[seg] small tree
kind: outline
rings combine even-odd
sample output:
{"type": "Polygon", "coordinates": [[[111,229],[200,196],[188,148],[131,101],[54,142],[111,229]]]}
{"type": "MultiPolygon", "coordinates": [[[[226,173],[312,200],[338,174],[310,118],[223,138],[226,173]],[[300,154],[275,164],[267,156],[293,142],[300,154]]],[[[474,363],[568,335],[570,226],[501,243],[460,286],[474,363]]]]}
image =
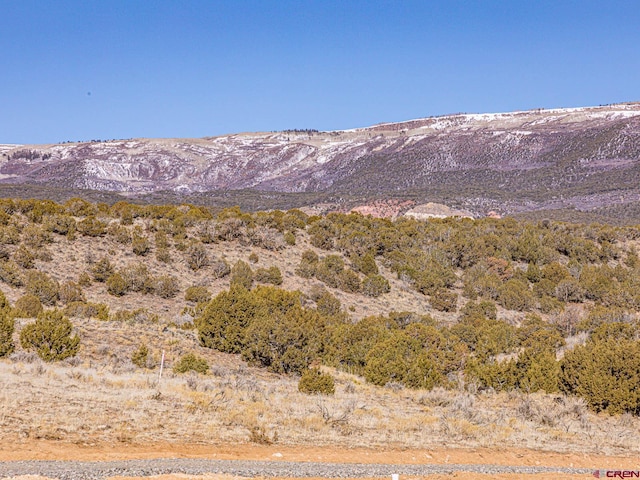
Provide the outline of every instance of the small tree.
{"type": "Polygon", "coordinates": [[[456,293],[442,288],[443,289],[437,289],[431,296],[430,300],[431,306],[435,309],[439,311],[448,312],[455,312],[457,308],[457,302],[458,296],[456,293]]]}
{"type": "Polygon", "coordinates": [[[103,257],[91,267],[91,272],[95,281],[100,282],[106,282],[109,277],[114,273],[114,268],[113,266],[107,257],[103,257]]]}
{"type": "Polygon", "coordinates": [[[148,368],[149,350],[146,344],[141,344],[138,349],[133,352],[131,359],[132,363],[140,368],[148,368]]]}
{"type": "Polygon", "coordinates": [[[308,369],[303,372],[298,383],[298,390],[303,393],[310,394],[314,394],[333,395],[335,392],[335,383],[333,378],[331,375],[323,373],[317,368],[308,369]]]}
{"type": "Polygon", "coordinates": [[[158,277],[154,281],[154,290],[156,294],[162,298],[168,299],[176,296],[179,290],[179,283],[176,277],[169,275],[163,275],[158,277]]]}
{"type": "Polygon", "coordinates": [[[183,355],[175,365],[173,369],[175,373],[184,373],[188,371],[194,371],[198,373],[205,374],[209,371],[209,366],[207,360],[193,353],[188,353],[190,354],[183,355]]]}
{"type": "Polygon", "coordinates": [[[21,267],[25,269],[31,269],[35,268],[35,257],[33,253],[23,245],[21,245],[16,251],[13,256],[13,261],[21,267]]]}
{"type": "Polygon", "coordinates": [[[144,256],[148,254],[151,248],[151,245],[147,237],[142,235],[134,234],[132,241],[132,250],[134,254],[140,256],[144,256]]]}
{"type": "Polygon", "coordinates": [[[26,294],[19,298],[18,299],[15,304],[15,312],[17,317],[22,318],[34,318],[38,316],[43,310],[42,304],[37,296],[30,294],[26,294]]]}
{"type": "Polygon", "coordinates": [[[207,288],[203,286],[191,286],[186,289],[185,296],[185,300],[189,302],[193,302],[198,303],[203,302],[207,302],[211,300],[211,294],[207,288]]]}
{"type": "Polygon", "coordinates": [[[84,302],[85,300],[83,292],[81,287],[76,283],[72,281],[68,281],[61,285],[59,291],[59,297],[61,302],[66,305],[72,302],[84,302]]]}
{"type": "Polygon", "coordinates": [[[363,294],[372,297],[377,297],[389,292],[390,290],[390,285],[387,279],[383,276],[379,274],[370,274],[362,283],[362,287],[361,289],[363,294]]]}
{"type": "Polygon", "coordinates": [[[127,283],[120,273],[113,273],[107,280],[107,290],[109,294],[116,296],[122,296],[126,294],[128,290],[127,283]]]}
{"type": "Polygon", "coordinates": [[[44,272],[36,271],[31,271],[27,273],[26,292],[37,296],[44,305],[55,305],[59,297],[59,283],[44,272]]]}
{"type": "Polygon", "coordinates": [[[93,216],[90,216],[77,223],[77,230],[81,233],[86,236],[94,237],[103,236],[107,233],[107,224],[99,220],[93,216]]]}
{"type": "Polygon", "coordinates": [[[77,335],[72,335],[73,326],[69,319],[60,311],[56,309],[54,310],[46,311],[39,314],[35,322],[24,327],[20,335],[20,340],[23,348],[27,350],[35,350],[40,358],[48,362],[62,360],[76,355],[79,348],[80,340],[77,335]]]}
{"type": "Polygon", "coordinates": [[[13,335],[15,328],[15,321],[12,315],[5,309],[0,311],[0,358],[11,354],[14,350],[13,335]]]}
{"type": "Polygon", "coordinates": [[[250,289],[253,283],[254,277],[253,272],[251,268],[245,261],[239,260],[233,267],[231,270],[231,276],[230,285],[243,285],[246,289],[250,289]]]}
{"type": "Polygon", "coordinates": [[[267,269],[263,268],[257,268],[255,275],[255,281],[263,283],[269,283],[275,285],[280,285],[283,283],[283,279],[282,274],[280,270],[277,266],[272,266],[267,269]]]}

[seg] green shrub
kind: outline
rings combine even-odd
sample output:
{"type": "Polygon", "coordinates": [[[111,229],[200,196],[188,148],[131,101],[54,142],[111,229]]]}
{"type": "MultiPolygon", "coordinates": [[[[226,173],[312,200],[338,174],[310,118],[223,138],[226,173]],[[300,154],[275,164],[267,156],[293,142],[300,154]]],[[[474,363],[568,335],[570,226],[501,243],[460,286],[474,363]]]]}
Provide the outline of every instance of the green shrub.
{"type": "Polygon", "coordinates": [[[390,285],[387,279],[383,276],[379,274],[373,274],[366,277],[362,282],[361,291],[364,295],[372,297],[378,297],[390,291],[390,285]]]}
{"type": "Polygon", "coordinates": [[[22,232],[23,243],[27,246],[36,249],[42,248],[46,244],[52,242],[52,237],[50,233],[45,229],[38,225],[32,224],[25,227],[22,232]]]}
{"type": "Polygon", "coordinates": [[[231,276],[230,283],[232,286],[236,285],[240,285],[247,289],[251,289],[254,279],[254,275],[251,267],[245,262],[239,259],[236,263],[231,270],[231,276]]]}
{"type": "Polygon", "coordinates": [[[91,267],[90,271],[93,276],[94,280],[98,282],[106,282],[109,277],[114,273],[114,268],[110,261],[107,257],[103,257],[91,267]]]}
{"type": "Polygon", "coordinates": [[[35,322],[24,327],[20,335],[20,340],[23,348],[27,350],[35,350],[39,357],[48,362],[62,360],[76,355],[80,345],[80,338],[76,335],[72,335],[73,326],[69,319],[59,310],[52,310],[40,313],[35,322]]]}
{"type": "Polygon", "coordinates": [[[35,318],[43,311],[43,307],[41,302],[39,298],[32,294],[27,294],[22,296],[17,300],[15,304],[15,308],[16,316],[23,318],[35,318]]]}
{"type": "Polygon", "coordinates": [[[484,317],[468,317],[464,316],[459,323],[455,325],[451,328],[451,332],[464,342],[470,350],[474,352],[477,357],[484,360],[502,353],[512,353],[519,344],[516,328],[501,320],[495,320],[484,317]]]}
{"type": "Polygon", "coordinates": [[[202,345],[211,348],[227,353],[240,353],[244,345],[244,332],[248,324],[257,316],[263,314],[263,309],[259,298],[243,287],[233,287],[228,291],[223,291],[211,300],[207,305],[201,316],[197,318],[195,322],[199,332],[199,338],[202,345]]]}
{"type": "Polygon", "coordinates": [[[319,369],[313,368],[312,369],[308,369],[303,372],[298,383],[298,390],[303,393],[308,394],[312,394],[333,395],[335,392],[335,383],[333,378],[330,374],[322,373],[319,369]]]}
{"type": "Polygon", "coordinates": [[[121,296],[125,295],[128,291],[128,287],[127,283],[123,277],[120,273],[113,273],[107,280],[106,284],[108,293],[115,296],[121,296]]]}
{"type": "Polygon", "coordinates": [[[140,256],[144,256],[148,254],[151,249],[151,245],[147,237],[142,235],[134,234],[132,241],[132,250],[134,254],[140,256]]]}
{"type": "Polygon", "coordinates": [[[502,305],[505,308],[510,310],[527,311],[531,309],[535,303],[533,295],[529,289],[528,284],[524,281],[516,279],[510,279],[498,288],[498,303],[502,305]]]}
{"type": "Polygon", "coordinates": [[[497,308],[495,302],[488,300],[484,300],[477,303],[472,301],[467,302],[461,311],[461,320],[469,320],[482,319],[486,318],[492,320],[497,320],[497,308]]]}
{"type": "Polygon", "coordinates": [[[37,296],[44,305],[55,305],[59,297],[59,283],[44,272],[38,271],[28,271],[26,278],[26,292],[37,296]]]}
{"type": "Polygon", "coordinates": [[[118,243],[123,245],[127,245],[132,243],[132,238],[131,233],[128,228],[120,224],[112,223],[108,226],[107,231],[108,235],[112,237],[118,243]]]}
{"type": "Polygon", "coordinates": [[[5,308],[0,311],[0,358],[11,354],[15,347],[13,341],[13,335],[15,328],[15,321],[13,317],[5,308]]]}
{"type": "Polygon", "coordinates": [[[68,200],[64,205],[68,214],[73,216],[80,217],[85,217],[94,215],[97,213],[97,209],[95,205],[83,199],[76,197],[68,200]]]}
{"type": "Polygon", "coordinates": [[[457,309],[457,303],[458,295],[454,292],[449,291],[444,289],[437,289],[431,296],[430,300],[431,306],[435,309],[439,311],[446,312],[455,312],[457,309]]]}
{"type": "Polygon", "coordinates": [[[292,246],[296,244],[296,239],[295,234],[290,231],[289,231],[284,234],[284,240],[287,245],[292,246]]]}
{"type": "Polygon", "coordinates": [[[174,298],[177,294],[179,290],[179,283],[176,277],[171,275],[163,275],[158,277],[154,281],[154,293],[160,297],[166,299],[174,298]]]}
{"type": "Polygon", "coordinates": [[[7,310],[11,308],[10,304],[4,293],[0,289],[0,310],[7,310]]]}
{"type": "Polygon", "coordinates": [[[146,344],[141,344],[138,349],[133,352],[131,358],[132,363],[140,368],[148,368],[149,350],[146,344]]]}
{"type": "Polygon", "coordinates": [[[324,288],[321,294],[314,298],[318,312],[326,316],[331,316],[338,315],[341,311],[341,304],[340,300],[324,288]]]}
{"type": "Polygon", "coordinates": [[[31,269],[35,268],[35,257],[32,252],[23,245],[20,246],[13,255],[13,259],[17,265],[25,269],[31,269]]]}
{"type": "Polygon", "coordinates": [[[356,293],[360,292],[361,288],[361,282],[359,277],[357,273],[349,268],[347,268],[340,272],[337,279],[338,283],[337,287],[343,291],[350,293],[356,293]]]}
{"type": "Polygon", "coordinates": [[[20,232],[15,225],[11,225],[0,228],[0,243],[4,244],[15,245],[20,244],[20,232]]]}
{"type": "Polygon", "coordinates": [[[78,285],[82,287],[87,287],[91,286],[92,282],[91,276],[85,271],[80,274],[78,278],[78,285]]]}
{"type": "Polygon", "coordinates": [[[302,253],[301,257],[301,261],[308,262],[306,263],[314,264],[318,262],[319,258],[317,254],[312,250],[306,250],[302,253]]]}
{"type": "Polygon", "coordinates": [[[191,286],[186,289],[185,296],[185,300],[189,302],[201,303],[202,302],[207,302],[211,300],[211,294],[207,288],[203,286],[191,286]]]}
{"type": "Polygon", "coordinates": [[[296,275],[297,275],[303,278],[313,278],[316,274],[318,262],[313,263],[303,260],[301,260],[300,264],[296,267],[295,271],[296,275]]]}
{"type": "Polygon", "coordinates": [[[61,215],[57,214],[55,215],[51,215],[47,217],[45,223],[44,221],[44,226],[47,230],[60,235],[69,235],[74,233],[76,229],[76,223],[75,219],[70,216],[66,215],[61,215]]]}
{"type": "Polygon", "coordinates": [[[258,263],[259,259],[258,255],[254,252],[252,252],[249,256],[248,258],[249,262],[253,263],[254,264],[258,263]]]}
{"type": "Polygon", "coordinates": [[[304,308],[298,304],[285,307],[286,311],[275,311],[271,314],[260,315],[249,324],[244,333],[242,355],[248,362],[265,367],[277,373],[300,373],[321,356],[325,340],[325,334],[327,329],[326,320],[317,311],[304,308]]]}
{"type": "Polygon", "coordinates": [[[148,293],[152,292],[154,288],[152,275],[151,276],[147,267],[144,263],[140,262],[132,265],[130,264],[118,272],[124,280],[126,285],[127,291],[148,293]]]}
{"type": "Polygon", "coordinates": [[[9,285],[13,287],[22,287],[24,284],[24,279],[20,269],[16,263],[12,261],[0,261],[0,280],[9,285]]]}
{"type": "Polygon", "coordinates": [[[640,416],[640,347],[640,343],[637,339],[637,329],[627,324],[611,323],[598,327],[586,344],[567,352],[561,362],[560,385],[563,392],[582,397],[593,410],[617,414],[627,412],[640,416]]]}
{"type": "Polygon", "coordinates": [[[379,273],[379,271],[373,255],[370,252],[362,256],[356,255],[350,256],[350,260],[354,269],[355,270],[367,276],[377,274],[379,273]]]}
{"type": "Polygon", "coordinates": [[[267,269],[265,268],[258,268],[255,273],[255,281],[262,283],[267,283],[275,285],[281,285],[283,282],[282,274],[280,270],[277,266],[272,266],[267,269]]]}
{"type": "Polygon", "coordinates": [[[166,248],[158,248],[156,252],[156,259],[160,262],[168,264],[172,262],[172,257],[170,251],[166,248]]]}
{"type": "Polygon", "coordinates": [[[108,306],[102,303],[97,304],[84,302],[71,302],[64,307],[64,314],[70,317],[85,318],[94,318],[105,321],[109,320],[109,310],[108,306]]]}
{"type": "Polygon", "coordinates": [[[552,348],[540,348],[536,347],[526,349],[518,355],[515,365],[516,386],[521,390],[527,392],[532,392],[543,391],[547,393],[554,393],[559,391],[559,385],[560,365],[556,358],[555,350],[552,348]]]}
{"type": "Polygon", "coordinates": [[[99,220],[93,216],[90,216],[77,223],[77,230],[81,233],[86,236],[94,237],[103,236],[107,233],[107,224],[99,220]]]}
{"type": "Polygon", "coordinates": [[[207,360],[193,353],[188,353],[190,354],[183,355],[179,360],[174,366],[173,371],[176,373],[184,373],[188,371],[194,371],[201,374],[207,374],[209,367],[207,360]]]}
{"type": "Polygon", "coordinates": [[[76,282],[68,281],[61,285],[59,291],[59,298],[62,303],[66,305],[72,302],[85,302],[84,294],[81,287],[76,282]]]}
{"type": "Polygon", "coordinates": [[[155,237],[155,245],[157,249],[169,249],[170,245],[169,239],[166,233],[160,230],[156,232],[155,237]]]}

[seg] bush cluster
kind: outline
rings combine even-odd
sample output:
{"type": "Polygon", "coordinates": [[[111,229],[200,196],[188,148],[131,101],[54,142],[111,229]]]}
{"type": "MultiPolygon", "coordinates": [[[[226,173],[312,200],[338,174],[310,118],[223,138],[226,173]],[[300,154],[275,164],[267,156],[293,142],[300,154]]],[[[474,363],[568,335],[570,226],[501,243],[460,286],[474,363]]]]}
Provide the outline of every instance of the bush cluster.
{"type": "Polygon", "coordinates": [[[193,309],[201,343],[228,352],[241,354],[248,360],[278,372],[302,373],[315,361],[363,375],[371,382],[382,385],[390,383],[422,388],[451,384],[459,375],[485,389],[561,392],[583,396],[595,411],[638,413],[636,368],[638,341],[637,313],[640,309],[640,259],[632,245],[640,236],[640,228],[486,219],[476,221],[445,219],[423,222],[403,217],[395,221],[339,213],[311,217],[297,210],[247,213],[235,207],[215,211],[191,205],[136,205],[120,202],[111,206],[73,199],[61,205],[51,201],[0,199],[0,281],[21,290],[14,309],[3,317],[0,335],[1,350],[7,352],[13,315],[39,318],[50,314],[42,309],[64,304],[64,315],[133,321],[156,321],[158,316],[143,310],[109,313],[108,307],[87,302],[82,288],[97,282],[115,296],[136,292],[171,298],[181,292],[177,276],[152,274],[145,263],[131,264],[118,270],[107,256],[95,261],[90,253],[86,255],[87,269],[74,283],[51,272],[49,245],[55,242],[74,242],[76,234],[90,237],[107,236],[111,260],[119,249],[142,257],[153,251],[160,261],[190,268],[203,278],[216,279],[230,275],[230,289],[212,299],[209,293],[196,288],[185,291],[185,300],[200,304],[193,309]],[[233,265],[213,256],[213,244],[224,241],[235,242],[249,252],[258,248],[275,251],[307,239],[315,249],[304,251],[295,273],[349,293],[377,297],[390,291],[388,271],[398,278],[394,281],[425,295],[425,301],[452,322],[446,327],[420,315],[393,312],[351,322],[338,299],[323,288],[309,294],[313,303],[299,293],[253,284],[282,284],[282,271],[259,264],[267,255],[251,254],[252,267],[242,260],[233,265]],[[564,338],[581,331],[589,336],[586,344],[567,351],[561,360],[555,358],[564,338]],[[502,318],[517,318],[518,322],[508,323],[502,318]]]}
{"type": "Polygon", "coordinates": [[[72,335],[73,330],[73,326],[69,319],[60,310],[51,310],[40,313],[35,322],[28,325],[23,328],[20,334],[20,339],[22,347],[26,350],[35,350],[39,357],[48,362],[62,360],[76,355],[80,345],[80,338],[76,335],[72,335]]]}

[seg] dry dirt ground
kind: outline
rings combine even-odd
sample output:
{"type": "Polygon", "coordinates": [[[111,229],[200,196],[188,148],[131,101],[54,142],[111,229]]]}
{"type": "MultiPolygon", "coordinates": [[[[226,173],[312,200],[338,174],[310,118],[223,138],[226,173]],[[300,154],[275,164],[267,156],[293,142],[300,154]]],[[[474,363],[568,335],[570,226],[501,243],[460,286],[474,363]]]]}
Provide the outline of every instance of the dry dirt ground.
{"type": "MultiPolygon", "coordinates": [[[[165,458],[200,458],[224,460],[267,460],[342,463],[372,463],[397,464],[401,473],[403,464],[478,464],[540,466],[555,466],[594,469],[636,470],[640,468],[640,460],[636,455],[626,456],[611,456],[595,454],[560,453],[513,448],[486,448],[464,449],[448,448],[391,450],[358,448],[349,449],[328,447],[237,445],[219,445],[213,446],[181,444],[129,445],[108,444],[90,447],[51,441],[31,441],[17,444],[0,443],[0,461],[19,460],[54,460],[87,461],[165,458]]],[[[500,478],[509,479],[525,478],[539,480],[547,480],[559,478],[589,478],[590,475],[548,474],[484,474],[460,472],[444,475],[438,474],[427,477],[434,480],[449,478],[478,479],[500,478]]],[[[145,477],[160,480],[196,479],[205,480],[230,480],[238,477],[223,475],[202,475],[196,476],[176,474],[145,477]]],[[[47,477],[21,476],[21,480],[41,480],[47,477]]],[[[113,480],[130,480],[135,477],[112,477],[113,480]]]]}

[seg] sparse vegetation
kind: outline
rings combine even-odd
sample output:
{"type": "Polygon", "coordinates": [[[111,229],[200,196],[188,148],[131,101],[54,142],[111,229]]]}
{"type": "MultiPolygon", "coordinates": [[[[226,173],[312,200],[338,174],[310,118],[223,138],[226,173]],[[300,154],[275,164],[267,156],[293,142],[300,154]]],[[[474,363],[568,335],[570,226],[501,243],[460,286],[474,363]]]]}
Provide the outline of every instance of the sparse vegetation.
{"type": "MultiPolygon", "coordinates": [[[[5,201],[0,218],[0,281],[7,284],[17,317],[33,318],[51,314],[43,309],[64,305],[64,314],[78,320],[98,319],[129,325],[141,324],[194,329],[203,347],[239,355],[249,363],[279,374],[304,374],[310,366],[320,364],[364,376],[371,384],[395,388],[433,389],[472,383],[479,391],[516,392],[579,395],[592,410],[639,415],[634,396],[634,380],[615,383],[607,373],[618,368],[604,352],[604,342],[618,337],[610,325],[623,324],[634,334],[605,348],[625,358],[625,367],[635,365],[634,350],[637,346],[640,266],[636,251],[640,233],[636,228],[488,219],[478,220],[441,219],[424,222],[402,217],[394,222],[353,214],[310,217],[296,211],[247,213],[235,208],[213,211],[191,206],[97,205],[76,199],[65,205],[34,201],[5,201]],[[132,251],[135,242],[145,243],[149,251],[132,251]],[[616,396],[602,396],[604,387],[616,389],[616,396]],[[287,231],[295,235],[295,243],[284,241],[287,231]],[[625,354],[614,349],[624,344],[625,354]]],[[[625,370],[616,377],[635,378],[625,370]]],[[[19,333],[31,331],[29,324],[19,333]]]]}

